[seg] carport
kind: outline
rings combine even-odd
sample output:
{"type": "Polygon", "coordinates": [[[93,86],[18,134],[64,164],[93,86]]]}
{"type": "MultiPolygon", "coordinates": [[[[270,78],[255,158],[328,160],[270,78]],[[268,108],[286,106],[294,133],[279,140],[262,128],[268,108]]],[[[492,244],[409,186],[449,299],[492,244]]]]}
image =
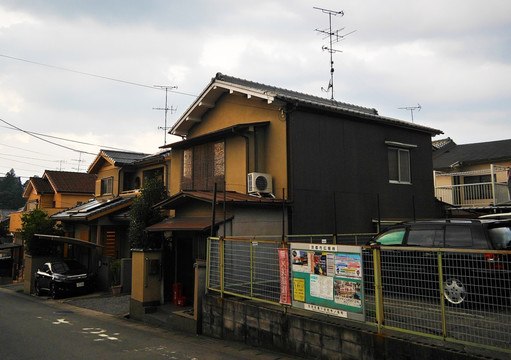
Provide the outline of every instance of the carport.
{"type": "Polygon", "coordinates": [[[92,269],[95,274],[101,265],[98,261],[98,257],[95,249],[102,247],[102,246],[94,243],[75,238],[53,235],[39,234],[35,234],[35,236],[65,245],[62,250],[62,257],[67,258],[73,258],[86,266],[89,271],[92,269]]]}
{"type": "Polygon", "coordinates": [[[6,254],[10,251],[10,255],[4,256],[0,256],[0,284],[8,283],[12,283],[13,280],[17,279],[18,273],[22,259],[22,250],[23,245],[19,244],[11,243],[0,243],[0,252],[6,254]]]}

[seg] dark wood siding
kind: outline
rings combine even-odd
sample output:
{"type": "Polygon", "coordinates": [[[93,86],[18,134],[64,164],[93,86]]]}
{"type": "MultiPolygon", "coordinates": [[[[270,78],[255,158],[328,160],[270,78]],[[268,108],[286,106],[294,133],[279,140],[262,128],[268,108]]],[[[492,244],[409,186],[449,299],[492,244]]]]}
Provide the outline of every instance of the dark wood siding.
{"type": "Polygon", "coordinates": [[[414,203],[416,218],[434,217],[431,134],[345,116],[331,117],[325,114],[296,111],[289,115],[289,153],[291,174],[290,181],[290,193],[294,204],[292,214],[290,232],[295,234],[369,232],[375,230],[371,219],[378,219],[378,198],[381,217],[385,219],[412,219],[414,215],[414,203]],[[410,149],[411,163],[411,184],[389,184],[387,146],[386,141],[399,142],[418,146],[410,149]]]}

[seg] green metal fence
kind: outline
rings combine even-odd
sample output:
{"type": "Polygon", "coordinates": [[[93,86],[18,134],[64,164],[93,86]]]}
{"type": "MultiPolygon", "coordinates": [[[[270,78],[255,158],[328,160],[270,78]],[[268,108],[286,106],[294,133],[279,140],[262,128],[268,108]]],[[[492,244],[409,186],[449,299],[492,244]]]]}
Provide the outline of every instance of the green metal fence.
{"type": "MultiPolygon", "coordinates": [[[[376,247],[362,246],[365,322],[374,326],[379,333],[384,333],[388,330],[404,332],[458,343],[511,352],[511,251],[481,251],[477,250],[398,247],[376,247]]],[[[280,297],[280,277],[278,248],[288,248],[289,243],[285,241],[254,239],[210,238],[208,242],[207,287],[209,291],[278,304],[280,297]]],[[[320,243],[324,236],[303,236],[300,242],[320,243]]]]}

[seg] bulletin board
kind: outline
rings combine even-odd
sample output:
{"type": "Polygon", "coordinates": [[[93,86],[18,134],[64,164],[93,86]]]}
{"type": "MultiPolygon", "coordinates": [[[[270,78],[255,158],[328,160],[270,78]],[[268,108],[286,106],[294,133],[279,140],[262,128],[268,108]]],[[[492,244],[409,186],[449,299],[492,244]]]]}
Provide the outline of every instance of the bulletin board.
{"type": "Polygon", "coordinates": [[[290,249],[292,281],[292,306],[329,315],[357,320],[365,321],[364,312],[362,255],[361,248],[357,246],[336,245],[328,244],[314,244],[292,243],[290,249]]]}

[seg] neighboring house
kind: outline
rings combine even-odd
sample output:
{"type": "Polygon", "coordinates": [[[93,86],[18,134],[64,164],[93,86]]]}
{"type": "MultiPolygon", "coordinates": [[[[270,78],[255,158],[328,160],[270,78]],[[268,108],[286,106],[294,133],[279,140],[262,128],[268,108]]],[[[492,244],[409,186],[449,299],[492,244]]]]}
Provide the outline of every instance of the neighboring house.
{"type": "Polygon", "coordinates": [[[150,178],[160,178],[168,186],[169,177],[167,160],[171,159],[168,151],[156,154],[147,154],[135,152],[131,152],[107,150],[101,150],[99,154],[89,167],[88,172],[97,175],[97,179],[95,193],[98,199],[114,198],[121,195],[132,194],[138,191],[142,188],[145,181],[150,178]]]}
{"type": "Polygon", "coordinates": [[[431,137],[442,131],[412,123],[381,116],[373,109],[334,101],[228,76],[218,73],[170,130],[170,134],[184,137],[183,141],[163,146],[172,150],[170,198],[158,206],[174,211],[175,216],[147,229],[151,231],[165,231],[172,244],[167,264],[171,281],[183,282],[187,298],[194,291],[190,265],[197,259],[205,259],[207,236],[273,236],[277,238],[290,234],[332,234],[376,231],[379,220],[395,221],[405,219],[434,217],[436,208],[433,190],[431,137]],[[218,194],[214,203],[215,183],[218,194]]]}
{"type": "Polygon", "coordinates": [[[35,177],[30,178],[26,185],[23,196],[27,201],[22,211],[12,213],[10,217],[10,230],[15,236],[15,242],[22,244],[20,237],[19,232],[22,225],[21,218],[23,214],[36,209],[42,209],[50,216],[65,209],[85,202],[94,197],[94,186],[96,179],[94,174],[74,172],[46,170],[41,178],[35,177]]]}
{"type": "Polygon", "coordinates": [[[449,138],[434,142],[433,163],[435,183],[435,193],[437,198],[445,203],[451,208],[471,210],[476,214],[494,212],[497,206],[501,209],[511,208],[509,201],[509,169],[511,165],[511,140],[505,140],[458,145],[449,138]]]}
{"type": "MultiPolygon", "coordinates": [[[[66,233],[71,237],[100,245],[99,252],[103,258],[102,263],[107,264],[113,259],[129,258],[131,256],[128,238],[129,221],[128,212],[130,207],[146,181],[153,178],[160,178],[168,188],[169,179],[168,173],[170,158],[170,151],[164,151],[157,154],[147,154],[121,151],[101,150],[90,166],[88,172],[96,177],[95,188],[95,198],[87,202],[65,210],[53,215],[52,218],[61,222],[66,233]]],[[[108,287],[108,269],[100,269],[101,287],[108,287]]]]}

